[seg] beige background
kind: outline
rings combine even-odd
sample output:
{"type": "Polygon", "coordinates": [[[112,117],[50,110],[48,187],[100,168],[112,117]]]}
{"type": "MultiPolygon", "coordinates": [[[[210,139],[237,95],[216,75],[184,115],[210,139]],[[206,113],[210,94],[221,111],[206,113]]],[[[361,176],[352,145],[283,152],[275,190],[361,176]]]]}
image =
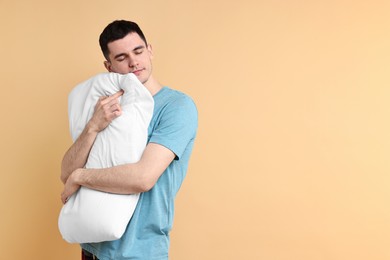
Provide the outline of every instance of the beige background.
{"type": "Polygon", "coordinates": [[[162,83],[186,92],[194,98],[200,111],[199,133],[188,174],[177,200],[170,255],[172,260],[243,259],[293,260],[351,259],[355,260],[390,259],[389,157],[390,153],[390,77],[390,1],[276,1],[246,0],[236,1],[208,0],[90,1],[0,0],[1,114],[0,249],[1,259],[79,259],[79,247],[63,241],[58,231],[57,224],[62,186],[59,180],[60,161],[64,152],[71,143],[67,122],[67,94],[78,83],[104,70],[97,38],[105,25],[115,19],[137,20],[155,49],[155,75],[162,83]]]}

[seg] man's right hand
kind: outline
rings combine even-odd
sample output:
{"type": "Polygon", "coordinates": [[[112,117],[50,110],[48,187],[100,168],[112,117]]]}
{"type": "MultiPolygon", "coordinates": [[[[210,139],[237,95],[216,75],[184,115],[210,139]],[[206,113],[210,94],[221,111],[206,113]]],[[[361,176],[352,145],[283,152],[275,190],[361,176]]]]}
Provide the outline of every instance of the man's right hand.
{"type": "Polygon", "coordinates": [[[65,184],[71,173],[77,169],[84,167],[87,161],[90,150],[92,147],[98,133],[103,130],[116,118],[122,114],[122,110],[118,98],[125,92],[121,90],[116,93],[108,97],[101,97],[95,106],[94,114],[80,135],[77,139],[64,155],[61,166],[61,181],[65,184]]]}
{"type": "Polygon", "coordinates": [[[121,90],[116,93],[110,96],[106,97],[100,97],[96,105],[95,106],[95,110],[93,115],[89,122],[88,121],[87,127],[92,131],[99,132],[105,129],[114,119],[118,117],[122,114],[122,110],[118,99],[125,91],[121,90]]]}

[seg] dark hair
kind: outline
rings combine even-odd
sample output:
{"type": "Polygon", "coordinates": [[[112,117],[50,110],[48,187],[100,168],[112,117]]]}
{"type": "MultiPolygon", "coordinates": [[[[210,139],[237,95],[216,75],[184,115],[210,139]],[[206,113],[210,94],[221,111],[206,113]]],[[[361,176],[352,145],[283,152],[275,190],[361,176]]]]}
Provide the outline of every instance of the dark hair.
{"type": "Polygon", "coordinates": [[[147,41],[142,31],[138,25],[134,22],[123,20],[118,20],[114,21],[108,25],[106,27],[100,35],[99,39],[99,43],[104,56],[108,61],[109,59],[109,54],[108,43],[121,39],[128,35],[130,33],[137,33],[140,37],[145,43],[147,46],[147,41]]]}

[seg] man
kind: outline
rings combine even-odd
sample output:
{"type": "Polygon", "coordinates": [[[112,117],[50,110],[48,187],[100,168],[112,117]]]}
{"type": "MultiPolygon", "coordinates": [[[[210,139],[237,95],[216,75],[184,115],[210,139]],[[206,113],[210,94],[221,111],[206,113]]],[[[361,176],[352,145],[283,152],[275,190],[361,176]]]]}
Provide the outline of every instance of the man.
{"type": "Polygon", "coordinates": [[[174,208],[174,199],[185,177],[191,152],[196,134],[198,121],[196,106],[188,96],[182,93],[161,85],[152,75],[152,48],[136,23],[121,20],[112,22],[103,30],[99,40],[102,51],[106,60],[104,64],[108,71],[124,74],[133,72],[153,96],[155,104],[153,116],[148,131],[148,143],[139,162],[101,169],[87,169],[83,168],[87,160],[89,152],[98,133],[106,128],[110,122],[121,115],[121,109],[118,100],[122,92],[117,93],[109,97],[102,97],[95,106],[95,113],[80,136],[64,155],[61,170],[61,179],[65,185],[61,198],[64,204],[68,198],[82,186],[102,191],[121,194],[141,193],[135,212],[122,238],[114,241],[90,244],[81,244],[83,259],[117,260],[124,259],[138,259],[153,260],[168,259],[169,233],[172,227],[174,208]]]}

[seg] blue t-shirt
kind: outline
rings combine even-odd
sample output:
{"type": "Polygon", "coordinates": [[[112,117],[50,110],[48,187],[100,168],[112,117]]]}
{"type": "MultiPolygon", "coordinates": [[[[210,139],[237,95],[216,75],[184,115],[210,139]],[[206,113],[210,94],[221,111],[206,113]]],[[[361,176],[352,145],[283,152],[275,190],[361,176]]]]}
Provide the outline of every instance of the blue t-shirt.
{"type": "Polygon", "coordinates": [[[130,222],[122,238],[118,240],[99,243],[81,244],[82,248],[94,254],[101,260],[119,260],[123,259],[142,260],[164,260],[168,259],[169,240],[169,233],[172,228],[174,211],[174,199],[185,177],[196,134],[198,123],[198,116],[196,107],[191,98],[181,92],[165,87],[153,96],[155,104],[153,116],[148,131],[149,142],[156,143],[164,146],[173,151],[176,157],[160,177],[152,189],[147,192],[141,194],[137,206],[130,222]]]}

